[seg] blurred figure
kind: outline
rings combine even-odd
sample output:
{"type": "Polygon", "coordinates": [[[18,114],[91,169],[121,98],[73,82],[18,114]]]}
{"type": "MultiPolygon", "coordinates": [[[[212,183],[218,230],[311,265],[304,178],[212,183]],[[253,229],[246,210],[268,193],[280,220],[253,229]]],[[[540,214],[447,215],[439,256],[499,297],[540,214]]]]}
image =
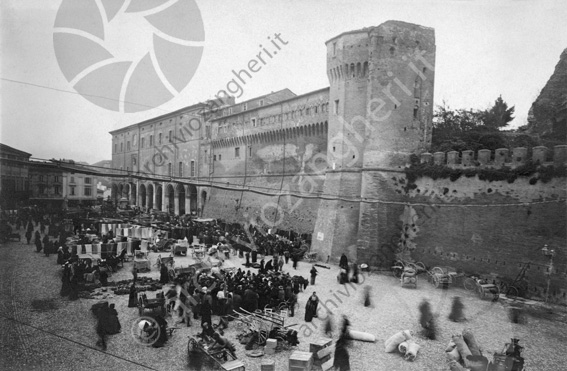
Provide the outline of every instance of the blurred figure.
{"type": "Polygon", "coordinates": [[[364,288],[364,298],[363,303],[365,307],[372,307],[371,294],[371,286],[367,285],[364,288]]]}
{"type": "Polygon", "coordinates": [[[463,313],[464,306],[462,302],[460,297],[456,296],[454,296],[452,304],[451,311],[448,317],[450,321],[457,322],[465,321],[466,319],[464,316],[464,311],[463,313]]]}
{"type": "Polygon", "coordinates": [[[424,336],[431,340],[436,340],[436,327],[435,318],[432,312],[430,303],[425,299],[424,299],[419,306],[420,316],[420,323],[424,331],[424,336]]]}

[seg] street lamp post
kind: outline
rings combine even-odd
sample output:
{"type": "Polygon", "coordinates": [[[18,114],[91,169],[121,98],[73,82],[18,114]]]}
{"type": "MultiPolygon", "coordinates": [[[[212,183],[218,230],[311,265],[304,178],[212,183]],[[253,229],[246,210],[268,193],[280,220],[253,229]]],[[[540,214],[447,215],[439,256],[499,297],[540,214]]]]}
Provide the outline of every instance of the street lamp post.
{"type": "Polygon", "coordinates": [[[542,251],[543,255],[549,258],[548,270],[547,275],[547,285],[545,301],[546,303],[548,302],[551,279],[551,276],[553,268],[553,258],[555,254],[555,250],[554,249],[550,249],[547,244],[545,244],[541,251],[542,251]]]}

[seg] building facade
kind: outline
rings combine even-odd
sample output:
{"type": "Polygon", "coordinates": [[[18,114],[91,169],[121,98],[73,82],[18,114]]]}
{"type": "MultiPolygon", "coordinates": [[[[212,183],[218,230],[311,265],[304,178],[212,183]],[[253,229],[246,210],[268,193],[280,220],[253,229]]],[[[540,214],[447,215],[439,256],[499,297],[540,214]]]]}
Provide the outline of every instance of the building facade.
{"type": "Polygon", "coordinates": [[[64,208],[82,205],[86,206],[96,204],[98,200],[97,187],[97,176],[93,174],[93,170],[85,168],[68,160],[59,161],[41,162],[34,161],[30,163],[30,172],[29,176],[31,193],[30,200],[33,204],[56,208],[64,208]]]}
{"type": "Polygon", "coordinates": [[[4,209],[13,209],[21,202],[25,202],[29,197],[29,165],[31,154],[0,143],[0,206],[4,209]]]}

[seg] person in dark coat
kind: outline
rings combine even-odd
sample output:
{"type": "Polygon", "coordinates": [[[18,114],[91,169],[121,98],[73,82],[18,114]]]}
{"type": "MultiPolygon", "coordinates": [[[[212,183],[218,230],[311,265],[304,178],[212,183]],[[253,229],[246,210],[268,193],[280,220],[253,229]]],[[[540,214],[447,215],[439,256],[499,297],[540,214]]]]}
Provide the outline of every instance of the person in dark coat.
{"type": "Polygon", "coordinates": [[[57,263],[58,265],[62,265],[64,263],[65,259],[63,249],[62,247],[59,247],[57,251],[57,263]]]}
{"type": "Polygon", "coordinates": [[[246,267],[250,267],[251,263],[250,262],[250,252],[246,252],[245,257],[246,257],[246,261],[245,265],[246,267]]]}
{"type": "Polygon", "coordinates": [[[266,262],[265,268],[265,272],[269,272],[269,271],[273,270],[274,267],[273,266],[272,260],[270,260],[270,262],[269,260],[267,264],[266,262]]]}
{"type": "Polygon", "coordinates": [[[250,287],[246,289],[244,293],[242,307],[246,310],[250,312],[254,312],[258,307],[258,303],[259,295],[254,291],[254,287],[250,287]]]}
{"type": "Polygon", "coordinates": [[[343,269],[348,270],[348,260],[347,256],[343,253],[340,258],[339,267],[343,269]]]}
{"type": "Polygon", "coordinates": [[[160,283],[162,284],[166,284],[169,282],[169,278],[168,271],[166,264],[163,264],[162,262],[160,269],[160,283]]]}
{"type": "Polygon", "coordinates": [[[298,264],[298,260],[299,260],[297,256],[298,255],[293,255],[292,259],[293,263],[293,268],[296,269],[297,269],[298,264]]]}
{"type": "Polygon", "coordinates": [[[233,307],[234,311],[240,311],[242,306],[243,300],[241,295],[235,292],[233,295],[233,307]]]}
{"type": "Polygon", "coordinates": [[[212,313],[212,307],[209,301],[207,300],[203,300],[201,304],[200,310],[201,320],[201,325],[202,325],[206,322],[210,324],[211,322],[212,324],[212,317],[211,319],[212,313]]]}
{"type": "Polygon", "coordinates": [[[110,304],[108,310],[107,326],[107,330],[106,333],[110,335],[119,333],[121,330],[121,325],[118,318],[118,314],[115,308],[115,304],[110,304]]]}
{"type": "Polygon", "coordinates": [[[48,235],[45,235],[42,240],[43,246],[43,248],[45,256],[49,257],[50,252],[51,248],[51,243],[48,235]]]}
{"type": "Polygon", "coordinates": [[[36,248],[36,252],[40,252],[42,249],[41,235],[40,235],[39,231],[36,231],[34,237],[34,241],[36,248]]]}
{"type": "Polygon", "coordinates": [[[63,296],[68,296],[70,293],[71,288],[70,285],[71,272],[71,268],[69,263],[66,263],[63,270],[62,282],[62,286],[60,291],[60,295],[63,296]]]}
{"type": "Polygon", "coordinates": [[[260,262],[260,266],[259,271],[260,274],[264,274],[265,272],[265,262],[263,258],[262,258],[260,262]]]}
{"type": "Polygon", "coordinates": [[[295,293],[291,292],[288,300],[289,302],[289,315],[292,317],[294,317],[295,306],[297,302],[297,296],[295,293]]]}
{"type": "Polygon", "coordinates": [[[304,318],[306,322],[311,322],[313,317],[317,318],[317,312],[318,308],[319,300],[315,292],[313,292],[313,293],[309,299],[306,304],[305,311],[305,318],[304,318]]]}
{"type": "Polygon", "coordinates": [[[333,366],[336,371],[350,371],[350,363],[349,356],[347,348],[347,342],[345,338],[341,336],[336,343],[333,366]]]}
{"type": "Polygon", "coordinates": [[[29,245],[31,241],[32,237],[32,231],[31,231],[28,229],[25,234],[25,237],[27,241],[28,246],[29,245]]]}
{"type": "Polygon", "coordinates": [[[101,346],[102,350],[106,350],[107,348],[106,339],[108,327],[109,317],[108,304],[106,301],[106,306],[99,309],[96,313],[97,319],[96,332],[99,337],[99,339],[96,344],[97,346],[101,346]]]}
{"type": "Polygon", "coordinates": [[[316,275],[317,277],[318,272],[315,267],[315,265],[313,265],[311,270],[310,271],[311,280],[310,284],[313,285],[315,285],[316,275]]]}
{"type": "Polygon", "coordinates": [[[138,305],[137,290],[134,282],[130,287],[129,296],[128,307],[130,308],[139,306],[138,305]]]}

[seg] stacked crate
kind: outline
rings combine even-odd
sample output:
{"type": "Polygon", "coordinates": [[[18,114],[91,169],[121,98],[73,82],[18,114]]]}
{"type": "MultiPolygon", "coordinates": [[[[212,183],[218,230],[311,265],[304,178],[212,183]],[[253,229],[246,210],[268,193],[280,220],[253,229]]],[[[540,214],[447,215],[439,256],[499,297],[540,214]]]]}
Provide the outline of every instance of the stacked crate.
{"type": "Polygon", "coordinates": [[[332,344],[332,340],[330,339],[322,339],[324,340],[320,340],[310,343],[310,346],[309,351],[314,354],[313,355],[314,359],[314,364],[316,365],[320,365],[324,363],[330,359],[331,358],[331,354],[329,354],[321,358],[319,358],[317,354],[320,350],[328,347],[332,344]]]}
{"type": "Polygon", "coordinates": [[[264,348],[264,353],[267,355],[271,355],[275,354],[276,349],[277,345],[277,339],[268,338],[266,341],[266,344],[264,348]]]}
{"type": "Polygon", "coordinates": [[[261,365],[261,371],[275,371],[275,361],[271,360],[263,359],[261,365]]]}
{"type": "Polygon", "coordinates": [[[291,355],[289,359],[289,371],[310,371],[313,364],[313,354],[310,352],[294,351],[291,355]]]}

